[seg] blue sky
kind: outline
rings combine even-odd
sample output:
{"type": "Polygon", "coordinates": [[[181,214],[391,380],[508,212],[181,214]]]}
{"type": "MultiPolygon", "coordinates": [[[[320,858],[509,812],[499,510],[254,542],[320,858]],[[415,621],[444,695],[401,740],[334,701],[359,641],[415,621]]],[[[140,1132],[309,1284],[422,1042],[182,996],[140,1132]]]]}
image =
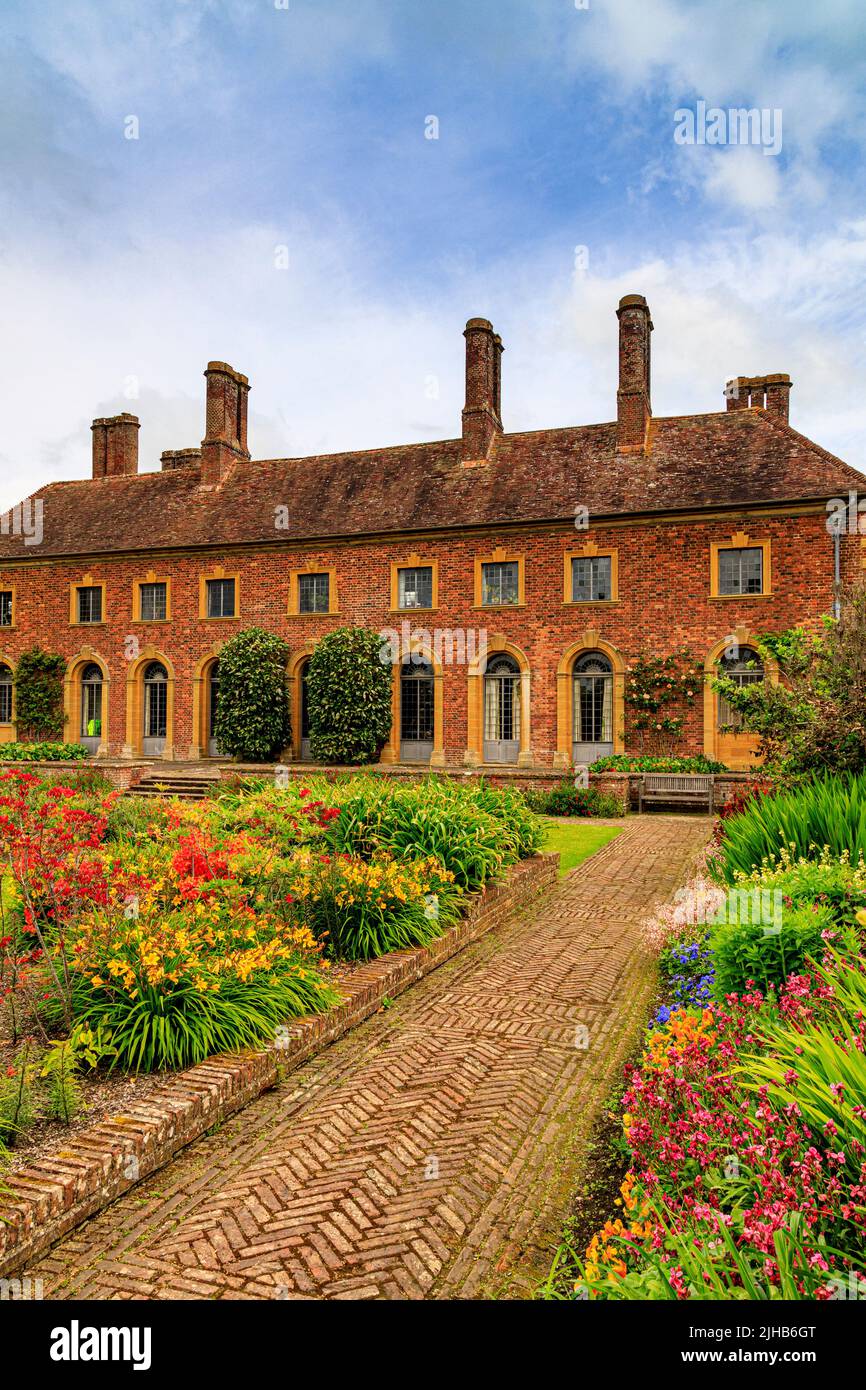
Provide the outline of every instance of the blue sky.
{"type": "Polygon", "coordinates": [[[47,480],[88,475],[91,418],[125,409],[140,414],[142,467],[158,466],[159,451],[198,443],[203,432],[203,370],[208,358],[226,359],[251,377],[251,449],[260,458],[452,436],[459,431],[464,320],[487,315],[505,338],[503,409],[510,430],[611,419],[616,407],[616,303],[623,292],[646,293],[654,316],[653,406],[657,414],[719,409],[727,375],[789,370],[793,378],[792,422],[861,468],[866,466],[866,209],[863,202],[866,9],[858,0],[753,0],[722,5],[706,0],[506,0],[289,0],[287,9],[266,0],[76,0],[44,7],[7,0],[0,20],[5,78],[0,98],[0,289],[4,311],[0,506],[47,480]],[[676,145],[674,111],[697,103],[781,110],[783,150],[676,145]],[[427,117],[438,118],[438,140],[425,139],[427,117]],[[139,138],[124,138],[134,116],[139,138]]]}

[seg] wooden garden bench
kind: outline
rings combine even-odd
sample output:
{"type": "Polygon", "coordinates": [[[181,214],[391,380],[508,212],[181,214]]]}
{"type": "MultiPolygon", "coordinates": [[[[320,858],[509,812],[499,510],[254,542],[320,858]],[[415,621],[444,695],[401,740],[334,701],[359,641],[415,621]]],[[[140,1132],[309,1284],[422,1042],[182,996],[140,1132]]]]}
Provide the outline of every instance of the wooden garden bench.
{"type": "Polygon", "coordinates": [[[714,809],[714,775],[668,774],[645,774],[640,782],[638,791],[639,811],[643,811],[645,803],[706,807],[710,815],[714,809]]]}

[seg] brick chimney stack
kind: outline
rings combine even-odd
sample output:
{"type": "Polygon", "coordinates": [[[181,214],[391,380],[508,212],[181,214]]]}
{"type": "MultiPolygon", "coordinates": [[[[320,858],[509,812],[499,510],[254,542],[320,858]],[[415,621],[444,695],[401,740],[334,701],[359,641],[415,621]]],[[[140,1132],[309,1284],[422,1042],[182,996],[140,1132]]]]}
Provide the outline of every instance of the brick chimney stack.
{"type": "Polygon", "coordinates": [[[646,299],[641,295],[633,294],[622,297],[617,312],[619,323],[619,386],[617,394],[617,452],[635,452],[644,450],[651,413],[650,388],[650,337],[653,327],[646,299]]]}
{"type": "Polygon", "coordinates": [[[792,383],[789,374],[779,373],[756,377],[737,377],[727,383],[725,393],[728,410],[740,410],[750,408],[764,409],[769,414],[787,423],[789,416],[789,397],[792,383]]]}
{"type": "Polygon", "coordinates": [[[94,479],[113,476],[134,475],[138,473],[138,434],[140,423],[137,417],[127,412],[117,416],[94,419],[92,426],[92,475],[94,479]]]}
{"type": "Polygon", "coordinates": [[[480,317],[468,320],[464,333],[466,341],[466,381],[465,404],[462,416],[463,461],[469,463],[489,459],[496,438],[502,433],[501,404],[501,356],[504,349],[499,335],[495,334],[489,321],[480,317]]]}
{"type": "Polygon", "coordinates": [[[248,460],[250,456],[247,446],[247,400],[250,387],[248,379],[224,362],[210,361],[204,374],[207,382],[206,401],[206,433],[201,445],[201,482],[211,485],[219,483],[236,460],[248,460]]]}

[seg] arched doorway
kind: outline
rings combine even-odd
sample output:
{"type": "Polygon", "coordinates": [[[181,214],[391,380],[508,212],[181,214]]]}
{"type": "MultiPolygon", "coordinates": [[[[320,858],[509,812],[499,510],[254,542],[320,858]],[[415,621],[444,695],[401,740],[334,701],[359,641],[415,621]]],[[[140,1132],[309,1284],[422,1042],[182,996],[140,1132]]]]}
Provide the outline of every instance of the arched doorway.
{"type": "MultiPolygon", "coordinates": [[[[733,708],[725,696],[718,692],[716,699],[716,758],[730,767],[749,765],[757,759],[758,737],[744,732],[742,716],[739,711],[733,708]]],[[[724,652],[718,660],[719,673],[729,678],[740,688],[763,682],[765,675],[764,667],[756,650],[750,646],[744,645],[724,652]]]]}
{"type": "Polygon", "coordinates": [[[595,650],[583,653],[575,660],[573,671],[573,722],[572,757],[574,764],[588,764],[613,753],[613,669],[611,661],[603,652],[595,650]]]}
{"type": "Polygon", "coordinates": [[[299,675],[300,685],[300,760],[308,763],[311,759],[309,696],[308,680],[310,663],[308,658],[302,664],[299,675]]]}
{"type": "Polygon", "coordinates": [[[403,659],[400,676],[400,761],[429,763],[434,748],[434,674],[432,664],[411,653],[403,659]]]}
{"type": "Polygon", "coordinates": [[[82,669],[80,679],[80,711],[79,740],[92,756],[97,755],[102,739],[103,704],[103,671],[97,663],[89,662],[82,669]]]}
{"type": "Polygon", "coordinates": [[[500,653],[488,659],[484,679],[483,730],[483,757],[485,763],[517,763],[520,746],[521,697],[520,687],[521,675],[517,661],[507,653],[500,653]]]}
{"type": "Polygon", "coordinates": [[[219,661],[214,661],[209,669],[207,677],[207,752],[209,757],[218,757],[219,753],[216,736],[216,717],[219,699],[219,661]]]}
{"type": "Polygon", "coordinates": [[[142,750],[145,756],[161,756],[165,750],[167,729],[168,693],[168,674],[164,665],[157,661],[152,661],[145,667],[143,681],[144,690],[143,711],[142,750]]]}

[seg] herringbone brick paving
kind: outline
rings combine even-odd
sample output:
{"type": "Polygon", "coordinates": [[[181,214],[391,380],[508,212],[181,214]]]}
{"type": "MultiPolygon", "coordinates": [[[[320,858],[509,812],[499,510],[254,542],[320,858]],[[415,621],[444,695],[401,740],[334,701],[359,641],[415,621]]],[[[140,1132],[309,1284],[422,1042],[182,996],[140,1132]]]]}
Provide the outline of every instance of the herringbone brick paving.
{"type": "Polygon", "coordinates": [[[583,1142],[610,1082],[633,1044],[653,986],[652,971],[638,947],[637,924],[654,902],[668,897],[685,878],[709,831],[704,818],[655,816],[630,819],[621,834],[561,882],[539,905],[478,941],[353,1033],[297,1070],[284,1082],[67,1238],[28,1272],[43,1279],[45,1296],[58,1299],[373,1298],[527,1297],[545,1272],[581,1171],[583,1142]]]}

